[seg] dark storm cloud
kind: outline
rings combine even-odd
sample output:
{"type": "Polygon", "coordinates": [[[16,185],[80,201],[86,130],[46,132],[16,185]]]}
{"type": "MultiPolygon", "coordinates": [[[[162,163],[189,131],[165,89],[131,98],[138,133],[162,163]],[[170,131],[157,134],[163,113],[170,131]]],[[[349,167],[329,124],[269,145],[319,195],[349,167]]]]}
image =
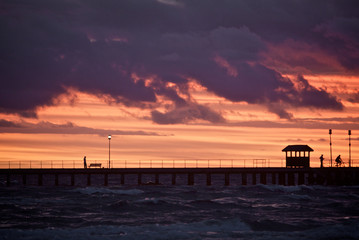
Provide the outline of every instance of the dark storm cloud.
{"type": "MultiPolygon", "coordinates": [[[[195,79],[210,91],[233,102],[242,101],[264,105],[281,118],[291,118],[292,114],[283,107],[300,107],[323,108],[340,110],[344,106],[324,89],[316,89],[300,76],[297,80],[290,80],[282,76],[280,70],[273,68],[262,61],[269,45],[274,44],[278,45],[291,39],[298,43],[313,46],[339,62],[347,71],[357,72],[359,64],[358,14],[355,1],[236,1],[232,0],[218,1],[114,1],[35,1],[1,1],[0,26],[2,37],[0,41],[0,76],[1,80],[0,97],[0,111],[6,113],[16,113],[29,117],[36,116],[36,107],[54,104],[53,99],[60,94],[66,92],[66,87],[74,87],[82,91],[98,95],[111,95],[115,101],[131,106],[147,107],[149,103],[158,103],[157,95],[173,102],[174,107],[164,112],[152,110],[152,120],[158,123],[182,123],[197,119],[219,122],[225,121],[222,117],[207,107],[198,104],[188,95],[188,78],[195,79]],[[297,89],[298,81],[302,87],[297,89]],[[134,73],[139,79],[134,80],[134,73]],[[166,83],[174,83],[175,87],[166,83]]],[[[301,67],[316,73],[330,69],[331,65],[315,64],[299,59],[301,67]]],[[[285,64],[278,59],[278,64],[285,64]]],[[[291,67],[296,68],[293,61],[291,67]]]]}
{"type": "Polygon", "coordinates": [[[215,112],[204,106],[199,105],[189,106],[180,107],[166,113],[162,113],[158,111],[152,111],[152,120],[157,123],[162,124],[169,124],[186,123],[193,120],[200,119],[205,119],[211,122],[216,123],[220,123],[225,122],[225,119],[219,114],[215,112]]]}

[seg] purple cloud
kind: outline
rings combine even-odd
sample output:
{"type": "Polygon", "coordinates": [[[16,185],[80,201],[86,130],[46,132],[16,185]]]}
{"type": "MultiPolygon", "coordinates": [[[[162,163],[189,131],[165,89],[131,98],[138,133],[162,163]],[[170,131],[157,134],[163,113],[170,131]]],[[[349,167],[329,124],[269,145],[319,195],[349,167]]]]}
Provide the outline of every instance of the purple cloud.
{"type": "MultiPolygon", "coordinates": [[[[36,109],[40,106],[55,104],[52,99],[65,92],[67,87],[73,87],[85,92],[98,95],[110,95],[118,103],[142,108],[158,106],[159,96],[170,100],[173,106],[164,113],[152,108],[152,121],[159,123],[183,123],[199,119],[215,122],[224,122],[223,117],[206,106],[200,105],[191,99],[188,90],[188,78],[195,79],[210,91],[233,102],[243,101],[267,106],[268,110],[283,118],[293,118],[289,110],[283,110],[283,105],[289,108],[304,107],[343,110],[343,104],[324,89],[317,89],[301,76],[294,82],[282,76],[281,71],[266,65],[262,59],[271,43],[279,46],[292,38],[299,43],[315,46],[323,53],[338,61],[346,71],[356,73],[359,65],[358,12],[353,10],[358,3],[349,1],[341,2],[334,1],[318,2],[309,1],[286,4],[278,0],[257,2],[243,1],[155,1],[82,1],[63,1],[55,3],[34,0],[30,2],[10,1],[1,3],[0,28],[3,35],[0,41],[0,75],[2,86],[0,90],[0,113],[17,113],[26,117],[36,117],[36,109]],[[151,84],[145,84],[148,78],[152,79],[151,84]],[[177,88],[169,87],[168,83],[175,84],[177,88]],[[133,74],[141,78],[135,80],[133,74]],[[300,88],[295,87],[299,82],[300,88]]],[[[294,70],[297,64],[309,71],[320,73],[331,69],[328,65],[302,59],[288,63],[294,70]]]]}

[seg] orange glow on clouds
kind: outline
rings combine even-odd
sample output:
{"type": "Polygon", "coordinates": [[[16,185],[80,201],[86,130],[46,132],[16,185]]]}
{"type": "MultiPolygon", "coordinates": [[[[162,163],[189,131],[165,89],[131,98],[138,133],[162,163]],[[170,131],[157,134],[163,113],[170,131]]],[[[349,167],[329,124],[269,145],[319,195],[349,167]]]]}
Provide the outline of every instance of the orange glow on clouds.
{"type": "MultiPolygon", "coordinates": [[[[126,162],[127,166],[133,166],[141,160],[163,161],[168,164],[174,161],[180,164],[183,159],[214,159],[237,159],[238,164],[250,164],[253,158],[269,159],[271,166],[279,166],[283,164],[284,154],[280,151],[288,144],[309,144],[315,151],[312,155],[312,166],[319,166],[318,158],[322,154],[329,160],[329,144],[327,129],[311,129],[297,128],[279,127],[270,127],[270,121],[286,124],[287,120],[278,120],[274,114],[269,114],[263,107],[244,103],[232,103],[207,92],[197,83],[193,81],[190,85],[190,92],[193,99],[202,104],[207,104],[224,115],[228,122],[218,125],[205,123],[169,125],[160,125],[152,123],[149,119],[151,110],[126,107],[122,105],[109,105],[103,100],[95,96],[71,90],[70,99],[64,95],[57,99],[59,105],[39,109],[38,113],[39,119],[26,121],[33,124],[41,122],[63,125],[70,122],[77,126],[95,129],[103,129],[102,134],[71,134],[71,129],[66,133],[47,134],[41,133],[0,133],[0,160],[5,168],[10,160],[14,163],[20,161],[34,161],[41,160],[47,163],[65,160],[68,165],[73,161],[82,161],[82,157],[86,155],[89,162],[93,161],[102,162],[106,167],[108,155],[108,145],[107,134],[112,134],[111,147],[111,155],[116,167],[126,162]],[[124,134],[117,135],[112,132],[124,129],[124,134]],[[263,123],[256,126],[249,124],[257,121],[263,123]],[[142,135],[142,132],[157,134],[142,135]]],[[[346,130],[334,130],[333,138],[334,156],[341,154],[344,161],[348,159],[348,145],[346,130]]],[[[359,151],[357,147],[358,139],[353,131],[352,155],[354,160],[358,162],[359,151]]],[[[307,110],[302,110],[295,114],[300,118],[321,117],[319,112],[314,114],[307,110]]],[[[13,115],[2,115],[3,119],[22,122],[21,119],[13,115]]],[[[359,117],[357,112],[347,112],[348,116],[359,117]]],[[[340,114],[329,112],[330,117],[339,117],[340,114]]]]}

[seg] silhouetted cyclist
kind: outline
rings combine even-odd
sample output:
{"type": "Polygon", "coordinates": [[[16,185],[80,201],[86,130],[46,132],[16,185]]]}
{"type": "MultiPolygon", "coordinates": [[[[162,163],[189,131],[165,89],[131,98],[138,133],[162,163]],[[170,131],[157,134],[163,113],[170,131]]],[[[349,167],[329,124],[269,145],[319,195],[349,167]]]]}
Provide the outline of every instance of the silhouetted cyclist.
{"type": "Polygon", "coordinates": [[[341,165],[343,162],[340,156],[339,154],[335,160],[336,164],[336,167],[342,166],[341,165]]]}

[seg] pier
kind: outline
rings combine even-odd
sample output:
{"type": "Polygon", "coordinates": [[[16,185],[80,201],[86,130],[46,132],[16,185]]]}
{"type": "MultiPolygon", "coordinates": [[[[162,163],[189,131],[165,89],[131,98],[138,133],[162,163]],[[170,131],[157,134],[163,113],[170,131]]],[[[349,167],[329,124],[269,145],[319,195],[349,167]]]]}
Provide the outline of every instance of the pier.
{"type": "Polygon", "coordinates": [[[128,184],[126,179],[130,176],[137,179],[136,184],[141,185],[151,184],[150,185],[168,184],[177,185],[179,176],[185,176],[187,185],[203,184],[208,186],[212,185],[213,177],[220,178],[224,186],[237,185],[246,185],[267,184],[288,186],[303,185],[359,185],[359,167],[343,167],[341,168],[114,168],[68,169],[0,169],[0,177],[6,186],[12,186],[15,178],[16,180],[16,185],[39,185],[37,186],[50,185],[57,186],[62,185],[75,186],[78,179],[85,179],[87,187],[93,185],[93,176],[97,176],[97,183],[100,176],[101,185],[109,186],[109,178],[115,177],[116,181],[116,185],[120,185],[128,184]],[[144,176],[149,176],[154,181],[148,182],[143,181],[144,176]],[[201,181],[195,182],[199,177],[205,181],[201,181]],[[163,182],[164,175],[169,181],[163,182]],[[62,180],[61,185],[59,182],[60,176],[62,180]],[[29,184],[29,178],[33,180],[29,184]]]}

